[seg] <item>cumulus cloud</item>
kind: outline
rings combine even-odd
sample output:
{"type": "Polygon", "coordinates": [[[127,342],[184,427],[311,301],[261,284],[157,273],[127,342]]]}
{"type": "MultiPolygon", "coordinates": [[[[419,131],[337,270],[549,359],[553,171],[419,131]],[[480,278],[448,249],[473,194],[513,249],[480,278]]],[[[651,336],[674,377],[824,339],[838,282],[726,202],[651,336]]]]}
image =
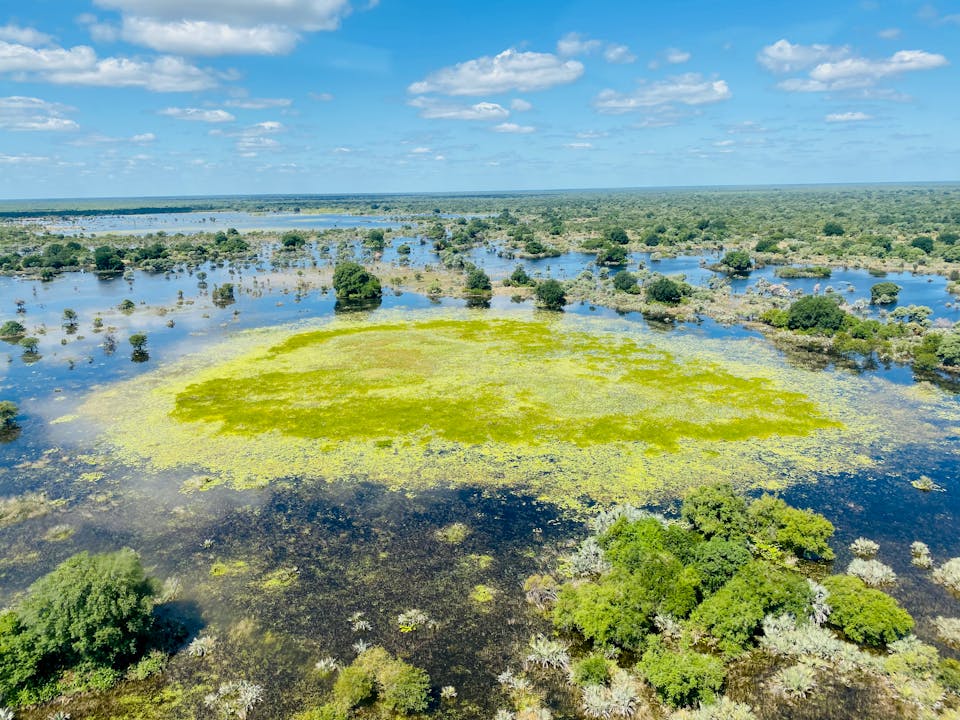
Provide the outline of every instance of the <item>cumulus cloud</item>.
{"type": "Polygon", "coordinates": [[[604,58],[607,62],[615,64],[627,64],[635,62],[637,58],[630,50],[628,46],[617,44],[611,44],[606,47],[604,51],[604,58]]]}
{"type": "Polygon", "coordinates": [[[485,56],[436,71],[423,80],[410,85],[408,91],[413,94],[437,93],[455,96],[471,96],[501,93],[512,91],[530,91],[541,90],[573,82],[583,74],[584,66],[579,61],[566,59],[550,53],[522,52],[510,48],[493,57],[485,56]]]}
{"type": "Polygon", "coordinates": [[[536,128],[534,126],[522,125],[510,122],[505,122],[497,125],[492,128],[495,132],[513,134],[527,134],[535,132],[536,128]]]}
{"type": "Polygon", "coordinates": [[[0,73],[14,73],[17,80],[42,81],[60,84],[124,87],[138,87],[157,92],[188,92],[208,89],[216,85],[217,81],[211,72],[197,67],[178,57],[161,56],[151,60],[137,60],[120,57],[98,58],[96,52],[89,46],[34,48],[21,44],[0,41],[0,73]]]}
{"type": "Polygon", "coordinates": [[[771,45],[764,47],[757,56],[758,62],[770,71],[780,74],[801,71],[824,62],[840,60],[847,57],[851,54],[850,48],[845,46],[840,47],[821,44],[808,45],[794,44],[785,39],[781,39],[771,45]]]}
{"type": "Polygon", "coordinates": [[[13,155],[4,154],[0,153],[0,164],[5,165],[43,164],[52,161],[49,157],[25,154],[13,155]]]}
{"type": "Polygon", "coordinates": [[[779,87],[785,90],[795,92],[818,92],[852,90],[872,87],[883,79],[905,73],[935,69],[949,64],[946,58],[942,55],[919,50],[905,50],[897,52],[888,58],[877,60],[859,57],[852,57],[834,62],[828,62],[819,64],[811,70],[807,78],[791,78],[780,83],[779,87]]]}
{"type": "Polygon", "coordinates": [[[894,27],[890,28],[887,28],[880,31],[877,34],[879,38],[887,40],[891,40],[899,38],[901,31],[899,28],[894,27]]]}
{"type": "Polygon", "coordinates": [[[229,107],[248,110],[256,110],[280,108],[288,107],[292,104],[292,100],[285,98],[244,98],[240,99],[236,99],[225,102],[224,104],[229,107]]]}
{"type": "Polygon", "coordinates": [[[276,25],[261,25],[249,27],[240,27],[221,22],[183,19],[171,22],[141,17],[124,17],[122,27],[122,37],[128,42],[151,48],[159,51],[190,55],[271,55],[286,54],[293,50],[299,38],[298,34],[290,28],[276,25]]]}
{"type": "Polygon", "coordinates": [[[859,111],[851,111],[853,112],[836,113],[828,114],[825,118],[826,122],[833,123],[845,123],[866,121],[872,119],[872,116],[859,111]]]}
{"type": "Polygon", "coordinates": [[[575,142],[573,143],[568,143],[564,145],[565,148],[573,150],[588,150],[593,148],[593,144],[588,142],[575,142]]]}
{"type": "Polygon", "coordinates": [[[12,24],[8,24],[4,26],[0,26],[0,40],[31,46],[42,46],[51,44],[53,40],[51,36],[31,28],[25,28],[12,24]]]}
{"type": "Polygon", "coordinates": [[[299,40],[301,32],[331,31],[339,28],[342,21],[352,10],[349,0],[95,0],[95,5],[122,12],[122,35],[127,41],[162,51],[193,55],[254,54],[281,54],[290,52],[299,40]]]}
{"type": "Polygon", "coordinates": [[[731,98],[732,94],[726,82],[722,80],[709,80],[696,73],[689,73],[662,81],[641,85],[631,93],[620,93],[610,89],[602,91],[594,101],[594,105],[601,113],[618,114],[644,109],[679,104],[694,106],[718,102],[731,98]]]}
{"type": "Polygon", "coordinates": [[[72,109],[56,103],[51,103],[38,98],[18,96],[0,98],[0,129],[15,131],[64,131],[75,130],[79,127],[76,122],[63,116],[72,109]]]}
{"type": "Polygon", "coordinates": [[[534,106],[530,102],[520,98],[517,98],[513,100],[512,99],[510,107],[512,111],[519,112],[526,112],[531,110],[534,106]]]}
{"type": "Polygon", "coordinates": [[[490,102],[482,102],[467,106],[439,102],[430,98],[420,97],[411,100],[408,104],[420,110],[420,116],[427,119],[436,119],[494,121],[506,119],[509,115],[509,111],[499,104],[490,102]]]}
{"type": "Polygon", "coordinates": [[[690,52],[685,51],[675,48],[669,48],[665,54],[665,59],[668,64],[682,64],[688,62],[692,56],[690,52]]]}
{"type": "Polygon", "coordinates": [[[169,107],[159,111],[159,114],[181,120],[193,121],[209,123],[220,123],[231,122],[235,120],[234,116],[228,112],[220,109],[210,109],[188,108],[169,107]]]}

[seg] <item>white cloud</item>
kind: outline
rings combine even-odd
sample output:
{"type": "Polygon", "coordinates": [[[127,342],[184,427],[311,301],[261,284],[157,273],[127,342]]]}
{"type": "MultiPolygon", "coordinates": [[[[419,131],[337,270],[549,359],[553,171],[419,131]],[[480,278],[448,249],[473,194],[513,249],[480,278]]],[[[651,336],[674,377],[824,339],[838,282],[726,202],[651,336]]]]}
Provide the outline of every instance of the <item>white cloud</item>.
{"type": "Polygon", "coordinates": [[[420,155],[431,154],[432,152],[431,148],[427,147],[416,147],[410,151],[411,154],[420,155]]]}
{"type": "Polygon", "coordinates": [[[609,89],[601,92],[594,101],[594,106],[601,112],[611,114],[619,114],[641,109],[680,104],[695,106],[717,102],[729,99],[732,94],[726,82],[722,80],[709,80],[696,73],[690,73],[649,84],[643,84],[631,93],[619,93],[609,89]]]}
{"type": "Polygon", "coordinates": [[[76,46],[69,49],[54,47],[38,49],[19,44],[0,41],[0,73],[14,73],[17,80],[37,80],[60,84],[123,87],[138,87],[157,92],[188,92],[208,89],[218,84],[211,72],[192,65],[180,58],[163,56],[147,61],[135,60],[119,57],[98,58],[94,50],[87,46],[76,46]]]}
{"type": "Polygon", "coordinates": [[[606,137],[610,134],[606,132],[596,131],[582,131],[576,133],[576,137],[580,139],[594,139],[606,137]]]}
{"type": "Polygon", "coordinates": [[[592,143],[586,142],[576,142],[574,143],[568,143],[564,145],[565,148],[575,150],[588,150],[593,148],[592,143]]]}
{"type": "Polygon", "coordinates": [[[94,41],[100,43],[111,43],[116,41],[120,36],[120,30],[119,26],[106,22],[101,22],[96,15],[89,13],[84,13],[77,17],[78,24],[85,26],[94,41]]]}
{"type": "Polygon", "coordinates": [[[236,119],[232,114],[220,109],[206,109],[169,107],[159,112],[159,114],[181,120],[195,121],[209,123],[220,123],[231,122],[236,119]]]}
{"type": "Polygon", "coordinates": [[[787,73],[801,71],[823,62],[840,60],[849,56],[851,52],[849,46],[838,47],[821,44],[807,45],[793,44],[784,38],[771,45],[764,47],[757,56],[758,62],[773,73],[787,73]]]}
{"type": "Polygon", "coordinates": [[[32,97],[13,96],[0,98],[0,129],[15,131],[58,131],[75,130],[79,127],[76,122],[64,116],[71,108],[32,97]]]}
{"type": "Polygon", "coordinates": [[[338,154],[348,154],[353,152],[352,148],[346,147],[337,147],[332,150],[333,153],[338,154]]]}
{"type": "Polygon", "coordinates": [[[526,112],[532,110],[533,106],[530,102],[520,98],[517,98],[513,100],[512,99],[510,107],[512,111],[519,112],[526,112]]]}
{"type": "Polygon", "coordinates": [[[636,58],[627,45],[611,44],[606,47],[604,51],[604,58],[607,62],[615,64],[627,64],[635,62],[636,58]]]}
{"type": "Polygon", "coordinates": [[[675,48],[669,48],[665,54],[665,59],[668,64],[682,64],[688,62],[692,57],[690,52],[685,51],[675,48]]]}
{"type": "Polygon", "coordinates": [[[496,103],[482,102],[467,106],[457,105],[439,102],[431,98],[419,97],[411,100],[408,104],[419,109],[421,117],[428,119],[473,120],[486,120],[490,121],[503,120],[509,116],[509,110],[496,103]]]}
{"type": "Polygon", "coordinates": [[[42,156],[38,156],[25,154],[15,155],[0,154],[0,164],[7,165],[40,164],[50,162],[50,158],[42,156]]]}
{"type": "Polygon", "coordinates": [[[315,93],[315,92],[307,93],[311,99],[322,102],[329,102],[334,99],[334,95],[328,92],[315,93]]]}
{"type": "Polygon", "coordinates": [[[536,128],[533,126],[521,125],[510,122],[506,122],[497,125],[492,128],[495,132],[501,133],[518,134],[527,134],[535,132],[536,128]]]}
{"type": "Polygon", "coordinates": [[[284,98],[245,98],[227,101],[224,104],[229,107],[248,110],[257,110],[290,107],[292,100],[284,98]]]}
{"type": "Polygon", "coordinates": [[[882,39],[891,40],[899,38],[901,31],[899,28],[894,27],[888,28],[882,30],[877,33],[878,37],[882,39]]]}
{"type": "Polygon", "coordinates": [[[352,10],[349,0],[95,0],[95,5],[120,11],[122,15],[122,33],[125,40],[163,51],[194,55],[253,54],[281,54],[290,52],[298,42],[300,32],[332,31],[338,29],[342,21],[352,10]]]}
{"type": "Polygon", "coordinates": [[[872,116],[859,111],[853,112],[836,113],[828,114],[825,118],[826,122],[831,123],[845,123],[866,121],[872,119],[872,116]]]}
{"type": "Polygon", "coordinates": [[[562,56],[572,56],[588,54],[595,51],[600,48],[602,43],[598,40],[584,38],[580,33],[571,32],[560,39],[557,44],[557,53],[562,56]]]}
{"type": "Polygon", "coordinates": [[[147,132],[149,133],[144,133],[135,135],[130,138],[131,142],[138,144],[146,144],[154,142],[156,139],[156,135],[153,133],[147,132]]]}
{"type": "MultiPolygon", "coordinates": [[[[859,57],[848,58],[835,62],[822,63],[813,68],[807,78],[791,78],[779,83],[779,88],[793,92],[819,92],[869,89],[882,79],[899,75],[903,73],[935,69],[949,64],[945,56],[920,50],[900,51],[885,59],[875,60],[859,57]]],[[[873,98],[880,99],[903,99],[902,95],[877,91],[870,91],[873,98]]]]}
{"type": "Polygon", "coordinates": [[[565,60],[551,53],[521,52],[511,48],[493,57],[485,56],[436,71],[423,80],[410,85],[408,91],[413,94],[438,93],[449,95],[478,95],[508,92],[541,90],[573,82],[583,74],[584,68],[581,62],[573,60],[565,60]]]}
{"type": "Polygon", "coordinates": [[[289,28],[275,25],[262,25],[250,27],[239,27],[220,22],[183,19],[171,22],[161,21],[152,18],[134,17],[124,17],[122,35],[125,41],[159,51],[189,55],[271,55],[286,54],[293,50],[299,38],[298,34],[289,28]]]}
{"type": "Polygon", "coordinates": [[[31,46],[42,46],[51,44],[53,40],[51,36],[31,28],[25,28],[12,24],[8,24],[4,26],[0,26],[0,40],[31,46]]]}

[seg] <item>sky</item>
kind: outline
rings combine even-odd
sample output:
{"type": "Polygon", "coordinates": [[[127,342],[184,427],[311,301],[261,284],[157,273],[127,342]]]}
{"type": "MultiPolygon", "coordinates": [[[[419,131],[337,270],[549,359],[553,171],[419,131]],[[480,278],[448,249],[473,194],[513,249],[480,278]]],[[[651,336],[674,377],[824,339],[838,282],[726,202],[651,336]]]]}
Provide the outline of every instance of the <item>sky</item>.
{"type": "Polygon", "coordinates": [[[0,198],[22,198],[294,193],[440,192],[624,187],[940,181],[960,180],[960,2],[899,0],[822,0],[753,2],[600,0],[483,0],[0,0],[0,198]]]}

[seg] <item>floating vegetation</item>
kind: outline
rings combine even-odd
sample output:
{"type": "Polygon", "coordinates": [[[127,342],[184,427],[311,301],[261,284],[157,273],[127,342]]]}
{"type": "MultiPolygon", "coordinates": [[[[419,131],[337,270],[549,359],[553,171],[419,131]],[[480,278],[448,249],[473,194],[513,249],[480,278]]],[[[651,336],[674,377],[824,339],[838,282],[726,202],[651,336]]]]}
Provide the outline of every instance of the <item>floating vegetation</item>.
{"type": "Polygon", "coordinates": [[[370,622],[365,619],[365,613],[361,611],[357,611],[348,618],[348,622],[353,632],[357,633],[371,630],[372,626],[370,622]]]}
{"type": "MultiPolygon", "coordinates": [[[[652,499],[713,478],[769,486],[870,466],[872,453],[903,445],[902,421],[920,402],[935,415],[956,412],[937,396],[903,389],[879,380],[837,375],[827,384],[816,374],[784,366],[774,353],[752,341],[719,341],[647,334],[618,321],[531,317],[525,314],[470,316],[453,312],[428,317],[399,312],[378,321],[338,318],[314,330],[283,328],[239,333],[228,343],[92,395],[80,409],[81,418],[101,421],[110,444],[128,461],[146,460],[156,469],[194,466],[212,478],[203,488],[226,482],[246,488],[295,475],[313,479],[361,475],[402,490],[475,482],[532,489],[546,499],[578,507],[586,497],[604,501],[652,499]]],[[[942,436],[938,425],[919,424],[910,441],[942,436]]]]}
{"type": "Polygon", "coordinates": [[[262,700],[263,687],[245,680],[222,683],[216,692],[208,694],[204,699],[204,704],[225,718],[236,717],[240,720],[246,720],[249,712],[262,700]]]}
{"type": "Polygon", "coordinates": [[[336,672],[340,667],[339,661],[332,657],[329,656],[322,658],[315,663],[314,669],[322,676],[328,676],[336,672]]]}
{"type": "Polygon", "coordinates": [[[457,698],[457,692],[454,686],[447,685],[442,687],[439,694],[441,700],[452,700],[457,698]]]}
{"type": "Polygon", "coordinates": [[[269,591],[281,590],[287,588],[296,583],[299,577],[299,570],[295,567],[290,568],[281,568],[267,574],[258,584],[259,588],[269,591]]]}
{"type": "Polygon", "coordinates": [[[814,689],[816,682],[816,672],[814,668],[804,662],[784,668],[777,672],[772,681],[776,690],[788,698],[793,699],[802,699],[807,697],[814,689]]]}
{"type": "Polygon", "coordinates": [[[911,481],[911,485],[915,488],[924,492],[930,492],[934,491],[941,492],[945,492],[945,488],[944,488],[935,482],[929,477],[925,475],[921,475],[918,479],[911,481]]]}
{"type": "Polygon", "coordinates": [[[879,551],[880,546],[876,542],[863,537],[859,537],[852,543],[849,548],[852,553],[859,558],[868,559],[874,558],[879,551]]]}
{"type": "Polygon", "coordinates": [[[44,493],[29,493],[18,497],[0,498],[0,528],[17,524],[24,521],[44,516],[54,508],[61,506],[66,502],[62,500],[50,500],[44,493]]]}
{"type": "Polygon", "coordinates": [[[531,639],[528,647],[529,651],[525,659],[525,665],[565,670],[569,667],[570,659],[567,645],[559,641],[548,638],[542,634],[538,634],[531,639]]]}
{"type": "Polygon", "coordinates": [[[407,633],[412,632],[421,628],[435,629],[438,625],[437,621],[431,618],[428,614],[421,610],[417,609],[410,609],[398,615],[397,619],[397,623],[400,633],[407,633]]]}
{"type": "Polygon", "coordinates": [[[437,539],[443,542],[451,544],[460,544],[468,537],[471,531],[469,527],[462,522],[456,522],[436,530],[434,534],[437,539]]]}
{"type": "Polygon", "coordinates": [[[915,541],[911,545],[910,549],[911,553],[911,561],[914,566],[926,569],[932,567],[933,562],[930,550],[927,544],[919,541],[915,541]]]}
{"type": "Polygon", "coordinates": [[[191,656],[200,658],[208,656],[213,652],[217,644],[217,639],[212,636],[198,636],[191,641],[187,647],[187,654],[191,656]]]}
{"type": "Polygon", "coordinates": [[[876,588],[894,585],[897,580],[896,574],[891,567],[876,560],[865,560],[861,558],[856,558],[847,566],[846,573],[859,578],[868,586],[876,588]]]}
{"type": "Polygon", "coordinates": [[[66,524],[61,524],[50,527],[44,534],[43,539],[49,542],[61,542],[67,540],[75,533],[75,529],[73,526],[66,524]]]}
{"type": "Polygon", "coordinates": [[[212,577],[235,576],[244,574],[249,571],[249,566],[247,562],[243,560],[230,561],[232,562],[217,561],[212,564],[209,573],[212,577]]]}
{"type": "Polygon", "coordinates": [[[933,581],[946,587],[954,593],[960,594],[960,557],[953,558],[934,570],[933,575],[933,581]]]}
{"type": "Polygon", "coordinates": [[[471,591],[469,596],[472,601],[481,604],[486,604],[493,601],[497,594],[496,588],[482,584],[477,584],[471,591]]]}

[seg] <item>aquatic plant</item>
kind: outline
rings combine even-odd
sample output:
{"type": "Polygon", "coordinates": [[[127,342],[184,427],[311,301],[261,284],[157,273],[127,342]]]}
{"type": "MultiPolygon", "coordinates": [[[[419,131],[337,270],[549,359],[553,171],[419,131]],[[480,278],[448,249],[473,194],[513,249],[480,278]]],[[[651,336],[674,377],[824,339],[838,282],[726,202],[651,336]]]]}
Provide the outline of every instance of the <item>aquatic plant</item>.
{"type": "Polygon", "coordinates": [[[370,622],[364,618],[365,613],[361,611],[357,611],[348,618],[348,622],[350,625],[353,632],[362,632],[371,630],[372,626],[370,622]]]}
{"type": "Polygon", "coordinates": [[[47,720],[71,720],[71,714],[64,711],[57,711],[47,716],[47,720]]]}
{"type": "Polygon", "coordinates": [[[949,560],[934,570],[932,578],[935,582],[946,587],[953,592],[960,594],[960,556],[949,560]]]}
{"type": "Polygon", "coordinates": [[[524,660],[525,666],[537,666],[548,668],[567,670],[570,663],[570,658],[567,645],[559,641],[550,639],[541,633],[531,638],[528,647],[529,651],[524,660]]]}
{"type": "Polygon", "coordinates": [[[897,581],[897,576],[891,567],[876,560],[865,560],[861,558],[855,558],[848,566],[846,570],[847,574],[857,577],[869,586],[874,588],[894,585],[897,581]]]}
{"type": "Polygon", "coordinates": [[[364,640],[360,639],[352,645],[352,648],[357,655],[361,655],[369,649],[370,649],[371,645],[364,640]]]}
{"type": "Polygon", "coordinates": [[[722,696],[716,702],[709,704],[703,704],[695,710],[683,709],[676,711],[669,716],[669,720],[757,720],[757,716],[749,705],[733,701],[726,696],[722,696]]]}
{"type": "Polygon", "coordinates": [[[561,561],[561,567],[565,574],[571,577],[585,577],[602,575],[610,569],[610,563],[606,560],[605,555],[595,536],[589,536],[582,541],[574,553],[564,556],[561,561]]]}
{"type": "Polygon", "coordinates": [[[498,708],[494,715],[493,720],[515,720],[516,716],[514,712],[507,709],[502,708],[498,708]]]}
{"type": "Polygon", "coordinates": [[[8,708],[2,707],[0,710],[0,720],[15,720],[15,715],[14,711],[8,708]]]}
{"type": "Polygon", "coordinates": [[[545,610],[557,600],[558,594],[558,589],[556,581],[552,576],[535,574],[528,577],[524,582],[525,599],[539,610],[545,610]]]}
{"type": "Polygon", "coordinates": [[[829,596],[829,592],[824,586],[809,578],[808,577],[807,581],[812,593],[811,604],[810,622],[818,626],[823,625],[829,617],[831,609],[827,600],[829,596]]]}
{"type": "Polygon", "coordinates": [[[806,698],[814,689],[816,681],[816,671],[810,665],[799,663],[782,669],[776,673],[772,681],[774,687],[776,691],[791,699],[799,699],[806,698]]]}
{"type": "Polygon", "coordinates": [[[424,627],[435,630],[438,625],[437,621],[431,618],[428,614],[421,610],[417,609],[410,609],[401,613],[397,617],[397,624],[401,633],[408,633],[424,627]]]}
{"type": "Polygon", "coordinates": [[[951,618],[939,616],[934,619],[933,623],[936,630],[937,636],[943,643],[955,649],[960,650],[960,618],[951,618]]]}
{"type": "Polygon", "coordinates": [[[183,584],[181,579],[176,576],[170,576],[164,580],[157,596],[157,604],[163,604],[173,602],[181,597],[183,590],[183,584]]]}
{"type": "Polygon", "coordinates": [[[945,488],[936,483],[933,479],[925,475],[921,475],[918,479],[911,481],[911,485],[915,488],[924,492],[931,492],[933,491],[944,492],[945,488]]]}
{"type": "Polygon", "coordinates": [[[918,567],[926,569],[932,567],[933,561],[928,545],[919,541],[914,541],[910,547],[912,564],[918,567]]]}
{"type": "Polygon", "coordinates": [[[213,652],[217,644],[217,639],[213,636],[198,636],[191,641],[187,647],[187,654],[192,657],[196,657],[200,658],[208,656],[213,652]]]}
{"type": "Polygon", "coordinates": [[[667,640],[676,641],[681,637],[682,631],[682,627],[678,621],[669,613],[657,613],[653,619],[654,626],[661,635],[667,640]]]}
{"type": "Polygon", "coordinates": [[[439,540],[446,543],[455,545],[460,544],[470,535],[471,529],[465,524],[461,522],[454,522],[435,531],[434,536],[439,540]]]}
{"type": "Polygon", "coordinates": [[[602,509],[590,519],[589,524],[591,531],[596,535],[602,535],[619,520],[623,518],[630,522],[649,518],[653,518],[665,525],[678,522],[674,520],[668,520],[665,516],[627,504],[618,504],[606,509],[602,509]]]}
{"type": "Polygon", "coordinates": [[[223,682],[215,692],[204,696],[204,705],[216,711],[223,717],[236,717],[240,720],[246,720],[248,714],[256,705],[262,701],[263,693],[263,687],[245,680],[223,682]]]}
{"type": "Polygon", "coordinates": [[[315,663],[314,668],[321,676],[326,676],[332,674],[338,670],[340,666],[338,661],[332,657],[328,656],[322,658],[315,663]]]}
{"type": "Polygon", "coordinates": [[[456,699],[458,695],[455,687],[448,685],[441,687],[439,695],[441,700],[451,700],[456,699]]]}
{"type": "Polygon", "coordinates": [[[851,553],[860,558],[869,559],[875,557],[879,550],[879,544],[873,541],[863,537],[858,537],[849,547],[851,553]]]}
{"type": "Polygon", "coordinates": [[[469,595],[470,599],[475,602],[481,604],[491,603],[497,595],[497,589],[488,585],[482,584],[478,584],[474,586],[469,595]]]}

